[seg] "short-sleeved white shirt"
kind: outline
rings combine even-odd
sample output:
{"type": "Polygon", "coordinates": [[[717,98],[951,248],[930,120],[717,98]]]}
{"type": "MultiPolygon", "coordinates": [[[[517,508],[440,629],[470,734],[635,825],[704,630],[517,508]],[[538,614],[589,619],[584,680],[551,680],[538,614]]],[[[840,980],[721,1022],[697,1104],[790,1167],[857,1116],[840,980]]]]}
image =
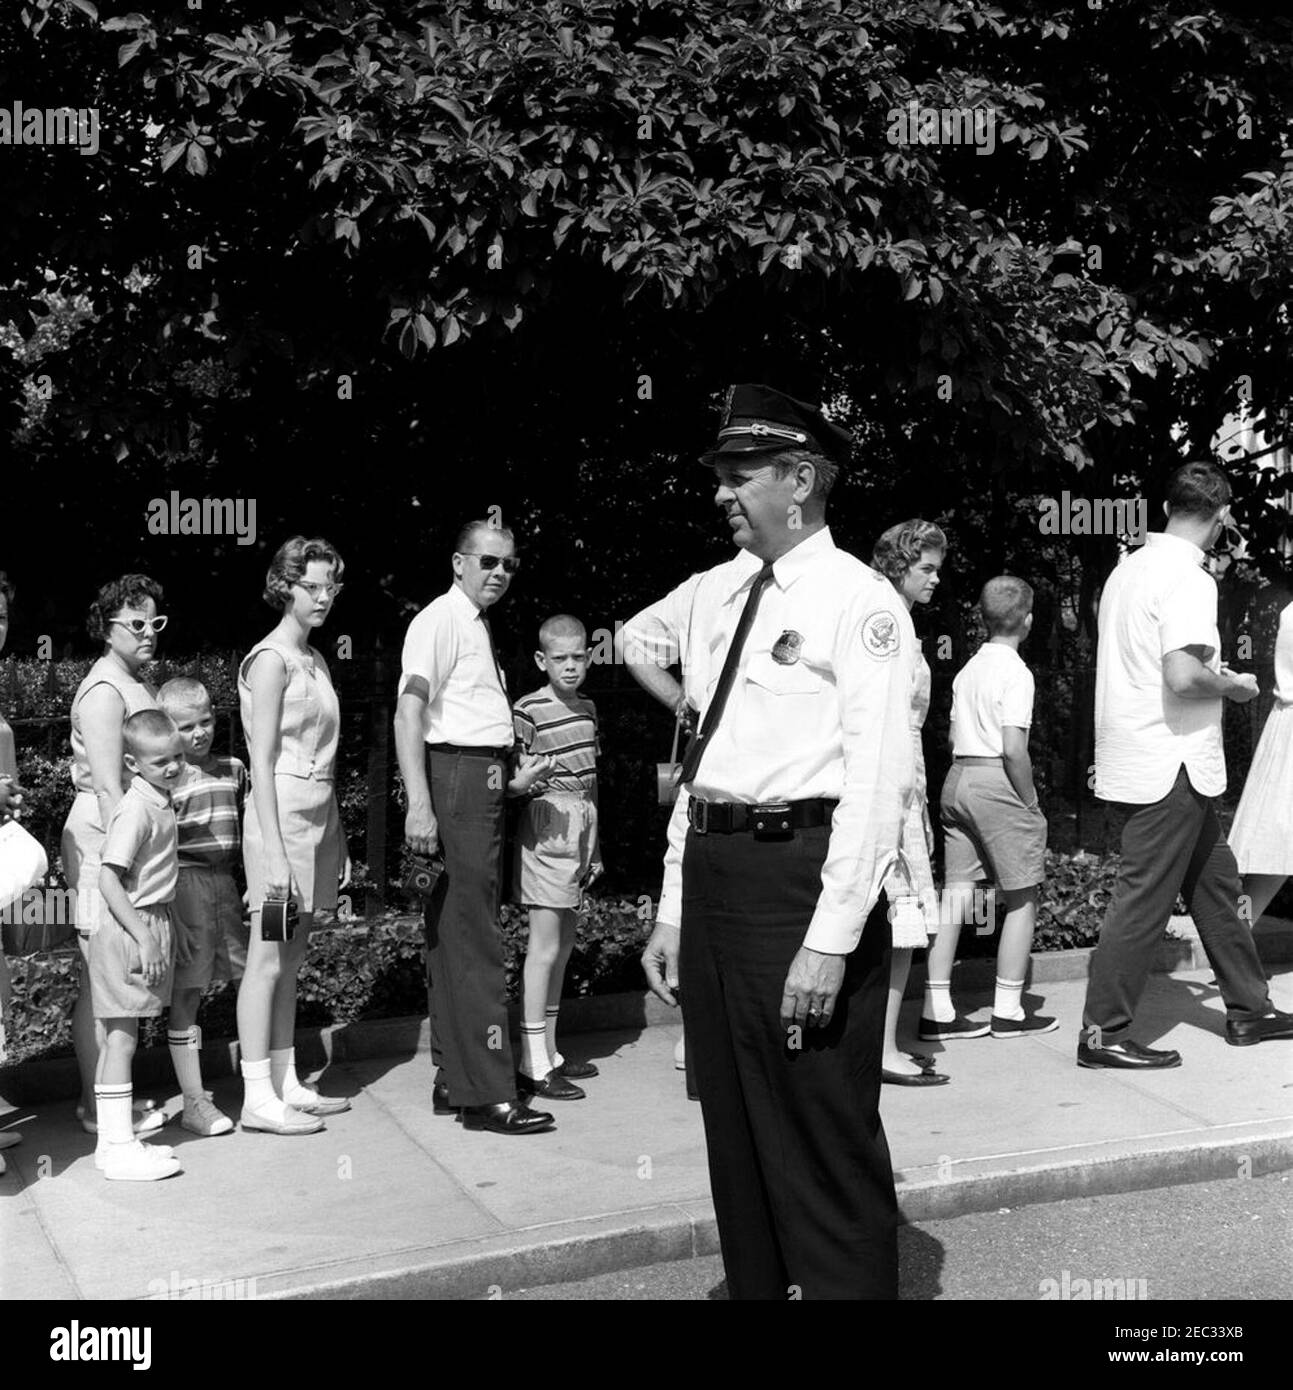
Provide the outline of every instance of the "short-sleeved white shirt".
{"type": "Polygon", "coordinates": [[[137,908],[169,903],[174,899],[178,875],[177,826],[171,796],[136,775],[109,817],[101,859],[103,864],[122,870],[122,882],[132,905],[137,908]]]}
{"type": "MultiPolygon", "coordinates": [[[[706,800],[751,804],[821,798],[838,800],[821,877],[822,889],[803,945],[842,954],[853,950],[898,849],[904,812],[915,778],[910,721],[915,634],[907,608],[890,582],[835,544],[824,527],[777,560],[748,635],[723,715],[692,782],[685,786],[672,818],[658,921],[681,924],[681,869],[689,792],[706,800]]],[[[682,662],[684,690],[703,718],[713,697],[731,642],[761,563],[744,550],[733,559],[689,580],[631,619],[625,630],[626,648],[642,658],[682,662]]]]}
{"type": "Polygon", "coordinates": [[[404,643],[399,693],[403,695],[412,677],[420,677],[427,682],[429,695],[424,716],[424,737],[427,742],[483,747],[510,747],[513,742],[512,708],[495,663],[488,633],[477,606],[456,583],[422,610],[409,625],[404,643]]]}
{"type": "Polygon", "coordinates": [[[951,723],[954,756],[1000,757],[1004,750],[1002,729],[1006,727],[1029,729],[1031,725],[1035,692],[1034,677],[1016,649],[1003,643],[989,641],[984,643],[954,678],[951,723]]]}
{"type": "Polygon", "coordinates": [[[1206,796],[1219,796],[1226,787],[1221,698],[1184,698],[1173,693],[1163,678],[1163,659],[1168,653],[1188,647],[1202,648],[1201,658],[1214,673],[1220,670],[1220,638],[1217,625],[1217,585],[1202,566],[1205,553],[1183,538],[1164,533],[1151,533],[1143,546],[1123,559],[1107,580],[1100,602],[1095,721],[1095,795],[1104,800],[1145,805],[1165,798],[1184,764],[1194,790],[1206,796]]]}

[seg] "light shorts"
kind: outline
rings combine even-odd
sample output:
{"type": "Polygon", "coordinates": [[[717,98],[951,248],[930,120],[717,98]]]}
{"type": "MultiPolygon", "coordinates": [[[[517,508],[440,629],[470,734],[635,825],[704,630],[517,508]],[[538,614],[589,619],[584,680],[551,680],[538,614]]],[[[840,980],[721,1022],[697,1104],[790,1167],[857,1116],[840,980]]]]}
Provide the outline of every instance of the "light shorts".
{"type": "Polygon", "coordinates": [[[993,881],[998,889],[1012,891],[1039,885],[1045,877],[1044,862],[1048,824],[1040,808],[1030,811],[1023,804],[1000,763],[966,764],[954,762],[944,783],[940,801],[941,819],[945,834],[944,884],[993,881]]]}
{"type": "Polygon", "coordinates": [[[578,907],[581,896],[580,882],[589,869],[597,843],[597,809],[591,799],[579,793],[553,790],[534,798],[522,808],[514,849],[513,901],[521,905],[562,909],[578,907]]]}
{"type": "Polygon", "coordinates": [[[204,989],[213,984],[239,978],[245,965],[248,928],[244,925],[242,897],[228,868],[213,864],[208,866],[180,866],[171,919],[177,947],[172,986],[174,990],[204,989]],[[182,939],[189,949],[190,961],[185,965],[179,958],[178,943],[182,939]]]}
{"type": "Polygon", "coordinates": [[[171,999],[174,948],[168,903],[135,908],[148,925],[162,927],[163,953],[169,968],[159,985],[152,987],[143,982],[139,949],[134,939],[108,912],[94,935],[79,938],[83,944],[88,941],[88,968],[92,997],[93,1016],[97,1019],[159,1016],[171,999]]]}

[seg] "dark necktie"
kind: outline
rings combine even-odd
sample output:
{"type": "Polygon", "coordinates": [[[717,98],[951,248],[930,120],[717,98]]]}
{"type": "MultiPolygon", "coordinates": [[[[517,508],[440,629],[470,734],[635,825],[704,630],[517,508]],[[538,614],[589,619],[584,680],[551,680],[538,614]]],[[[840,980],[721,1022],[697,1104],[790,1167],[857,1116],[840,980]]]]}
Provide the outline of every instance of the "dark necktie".
{"type": "Polygon", "coordinates": [[[719,723],[735,677],[743,647],[753,622],[762,592],[773,575],[773,565],[769,563],[764,565],[755,578],[728,650],[713,697],[697,734],[689,746],[682,765],[679,782],[686,783],[693,779],[705,750],[719,723]]]}
{"type": "Polygon", "coordinates": [[[480,620],[485,630],[490,651],[500,688],[506,697],[506,688],[498,658],[490,624],[482,611],[480,615],[480,620]]]}

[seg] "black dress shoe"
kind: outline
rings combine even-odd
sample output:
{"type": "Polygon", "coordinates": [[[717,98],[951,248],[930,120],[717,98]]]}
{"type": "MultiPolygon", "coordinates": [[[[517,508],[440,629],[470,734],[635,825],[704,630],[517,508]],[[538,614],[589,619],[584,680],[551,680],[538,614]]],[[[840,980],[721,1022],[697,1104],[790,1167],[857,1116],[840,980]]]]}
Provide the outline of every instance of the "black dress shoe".
{"type": "Polygon", "coordinates": [[[548,1100],[576,1100],[585,1098],[586,1092],[578,1086],[567,1080],[555,1070],[551,1070],[542,1079],[534,1079],[518,1071],[516,1077],[518,1093],[524,1096],[538,1096],[548,1100]]]}
{"type": "Polygon", "coordinates": [[[597,1076],[599,1072],[598,1066],[590,1062],[567,1059],[554,1069],[560,1075],[570,1080],[581,1080],[597,1076]]]}
{"type": "Polygon", "coordinates": [[[1263,1017],[1255,1019],[1226,1021],[1226,1041],[1232,1045],[1245,1046],[1268,1040],[1293,1038],[1293,1013],[1275,1010],[1263,1017]]]}
{"type": "Polygon", "coordinates": [[[1129,1039],[1096,1048],[1080,1040],[1077,1052],[1077,1066],[1095,1069],[1161,1069],[1179,1066],[1181,1062],[1180,1054],[1172,1050],[1152,1050],[1129,1039]]]}
{"type": "Polygon", "coordinates": [[[459,1113],[460,1107],[452,1106],[449,1101],[447,1085],[441,1082],[437,1082],[432,1086],[433,1115],[449,1115],[459,1113]]]}
{"type": "Polygon", "coordinates": [[[513,1100],[489,1105],[463,1107],[461,1114],[464,1129],[483,1130],[501,1134],[527,1134],[541,1132],[555,1127],[552,1114],[532,1110],[521,1102],[513,1100]]]}

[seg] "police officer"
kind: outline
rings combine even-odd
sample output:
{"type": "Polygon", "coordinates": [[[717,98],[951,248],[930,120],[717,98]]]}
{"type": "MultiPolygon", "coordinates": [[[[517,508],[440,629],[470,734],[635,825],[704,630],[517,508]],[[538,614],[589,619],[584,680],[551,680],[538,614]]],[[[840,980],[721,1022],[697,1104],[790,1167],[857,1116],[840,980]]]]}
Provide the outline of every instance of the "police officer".
{"type": "Polygon", "coordinates": [[[712,1189],[729,1291],[735,1299],[897,1298],[896,1201],[889,1152],[878,1112],[890,931],[880,884],[895,857],[914,770],[907,719],[915,640],[911,619],[891,583],[834,544],[825,520],[826,500],[852,440],[813,407],[760,384],[730,387],[717,445],[701,459],[717,472],[716,500],[739,551],[734,558],[690,579],[630,620],[620,638],[622,656],[638,681],[670,708],[693,707],[700,723],[682,764],[682,792],[672,817],[658,919],[642,960],[652,989],[668,1004],[681,997],[704,1121],[712,1189]],[[681,659],[683,687],[664,668],[681,659]]]}

